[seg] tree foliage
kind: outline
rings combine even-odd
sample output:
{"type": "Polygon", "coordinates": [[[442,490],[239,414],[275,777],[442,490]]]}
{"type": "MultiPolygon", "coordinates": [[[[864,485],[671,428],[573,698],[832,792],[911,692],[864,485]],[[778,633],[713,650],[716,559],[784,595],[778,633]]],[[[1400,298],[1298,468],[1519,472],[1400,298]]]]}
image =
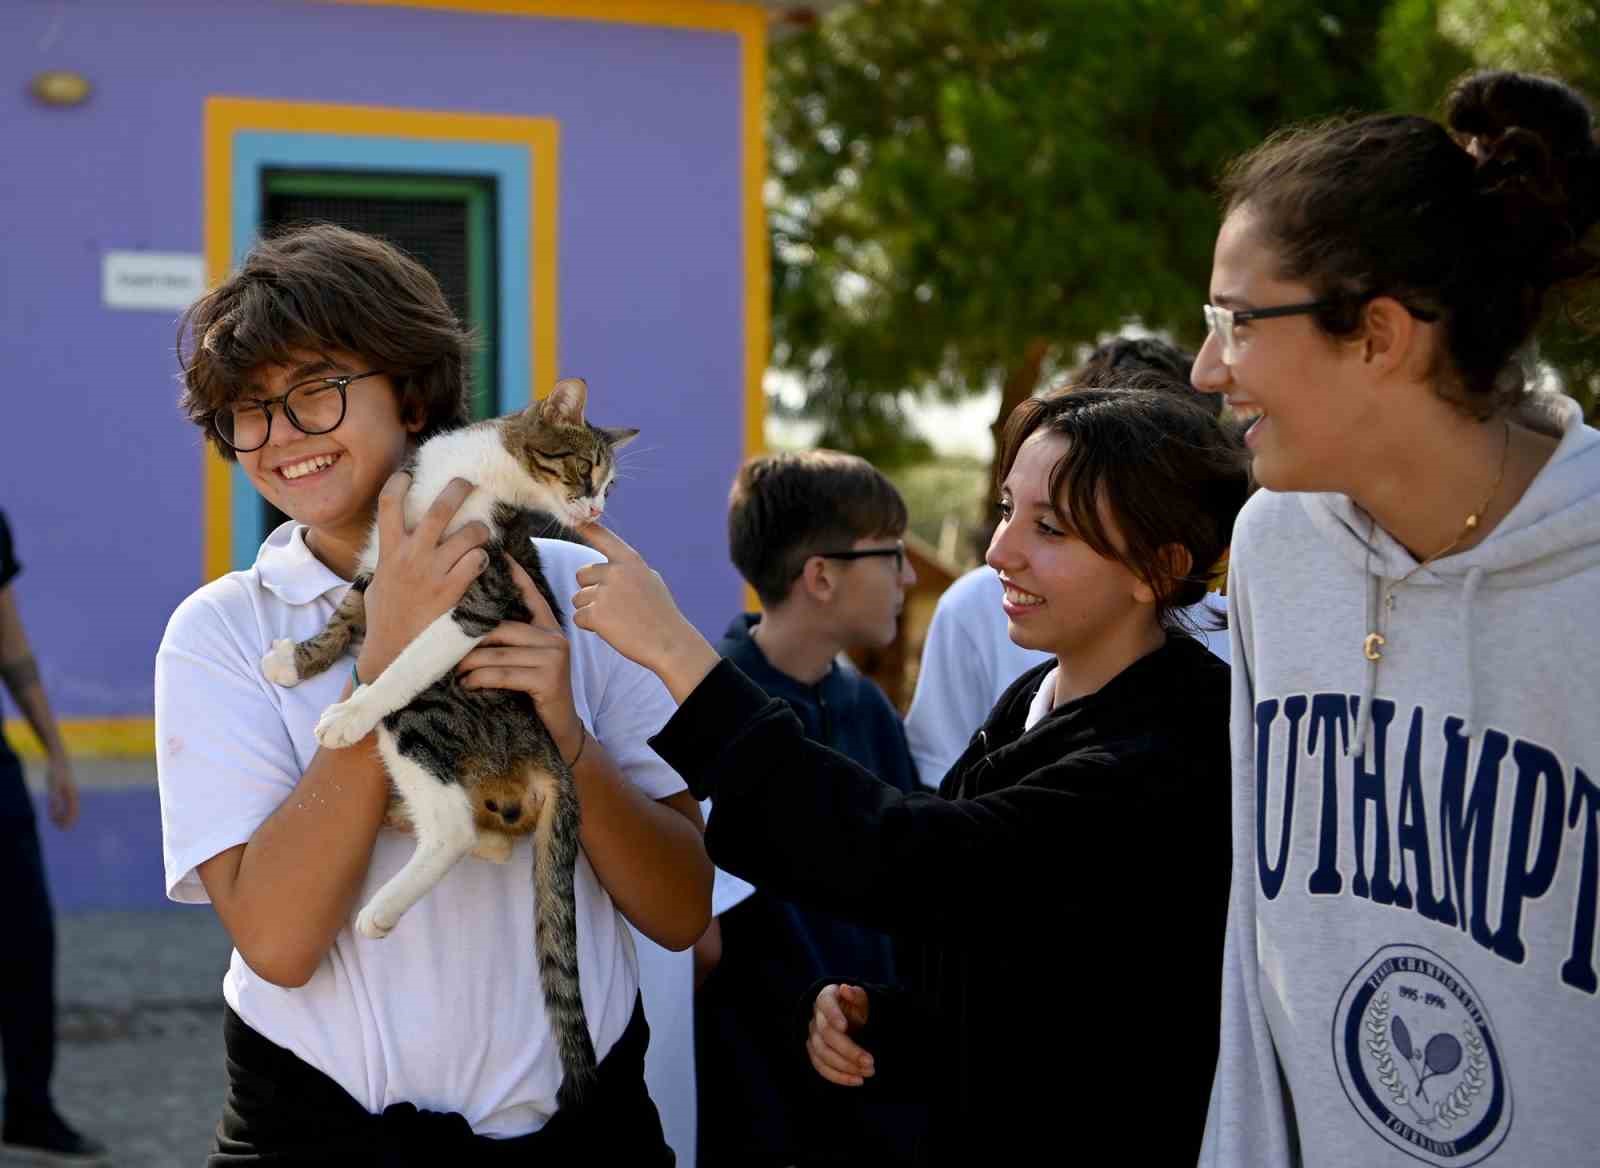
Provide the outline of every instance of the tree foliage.
{"type": "Polygon", "coordinates": [[[844,6],[809,32],[775,44],[770,71],[775,364],[802,377],[827,442],[841,442],[870,455],[891,455],[902,432],[898,396],[909,389],[956,397],[1001,384],[1008,408],[1081,345],[1131,319],[1196,340],[1217,215],[1212,191],[1219,164],[1286,120],[1373,105],[1379,98],[1371,69],[1379,26],[1368,0],[1331,0],[1322,4],[1140,0],[877,0],[844,6]]]}
{"type": "Polygon", "coordinates": [[[902,406],[908,392],[955,398],[1001,386],[1000,418],[1086,344],[1132,320],[1196,345],[1218,214],[1213,191],[1220,166],[1286,122],[1328,115],[1431,106],[1450,78],[1471,64],[1530,61],[1549,68],[1600,69],[1593,22],[1577,0],[1119,0],[860,0],[832,12],[812,29],[774,42],[770,60],[769,129],[775,366],[802,379],[809,413],[825,423],[821,440],[890,464],[909,456],[902,406]]]}

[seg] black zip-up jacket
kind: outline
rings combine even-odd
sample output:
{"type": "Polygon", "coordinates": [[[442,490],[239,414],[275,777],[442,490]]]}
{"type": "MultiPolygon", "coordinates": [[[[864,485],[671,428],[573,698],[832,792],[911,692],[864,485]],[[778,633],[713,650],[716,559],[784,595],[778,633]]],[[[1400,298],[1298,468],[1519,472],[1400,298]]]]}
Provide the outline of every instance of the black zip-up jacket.
{"type": "Polygon", "coordinates": [[[919,955],[916,992],[869,987],[869,1023],[859,1038],[876,1060],[870,1090],[929,1100],[935,1117],[926,1159],[933,1164],[1129,1163],[1193,1165],[1198,1153],[1217,1050],[1221,957],[1230,866],[1228,668],[1196,641],[1176,634],[1093,694],[1059,706],[1030,731],[1022,732],[1030,700],[1052,665],[1041,665],[1012,684],[936,794],[899,792],[839,755],[806,739],[795,715],[724,661],[699,685],[651,744],[698,796],[715,799],[706,838],[714,862],[776,895],[895,933],[919,955]]]}

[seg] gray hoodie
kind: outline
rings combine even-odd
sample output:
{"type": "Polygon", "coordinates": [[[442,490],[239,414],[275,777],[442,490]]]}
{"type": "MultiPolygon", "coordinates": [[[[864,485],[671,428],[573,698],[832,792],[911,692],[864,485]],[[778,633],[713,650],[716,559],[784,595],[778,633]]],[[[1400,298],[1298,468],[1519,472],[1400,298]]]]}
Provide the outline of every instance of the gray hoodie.
{"type": "Polygon", "coordinates": [[[1558,448],[1511,513],[1477,546],[1424,568],[1395,591],[1379,662],[1363,655],[1384,588],[1417,562],[1343,495],[1258,493],[1241,514],[1232,546],[1234,865],[1224,972],[1220,1055],[1201,1163],[1210,1166],[1502,1165],[1529,1168],[1600,1164],[1600,1009],[1596,920],[1600,875],[1600,570],[1600,434],[1584,425],[1574,401],[1546,396],[1528,403],[1526,421],[1561,435],[1558,448]]]}

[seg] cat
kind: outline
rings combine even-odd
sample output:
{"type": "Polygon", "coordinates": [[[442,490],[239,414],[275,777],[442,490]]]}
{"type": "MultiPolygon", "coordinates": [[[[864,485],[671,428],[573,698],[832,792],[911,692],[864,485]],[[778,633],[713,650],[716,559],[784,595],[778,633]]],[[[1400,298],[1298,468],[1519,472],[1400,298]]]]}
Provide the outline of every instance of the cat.
{"type": "MultiPolygon", "coordinates": [[[[593,1081],[597,1066],[578,985],[574,870],[579,848],[579,808],[571,772],[528,696],[517,691],[464,689],[455,682],[455,666],[501,621],[531,619],[505,558],[507,552],[525,569],[564,628],[564,621],[532,540],[598,519],[615,478],[615,453],[639,431],[594,427],[584,420],[588,389],[581,379],[564,379],[545,398],[522,411],[434,436],[419,447],[406,467],[414,478],[404,506],[409,528],[452,478],[468,479],[476,487],[456,513],[450,531],[476,518],[489,526],[488,563],[455,608],[420,633],[385,670],[324,712],[314,732],[324,747],[347,747],[377,728],[379,750],[393,787],[386,825],[411,829],[418,843],[410,860],[360,909],[355,929],[368,938],[386,937],[406,911],[468,852],[503,863],[519,835],[534,836],[536,937],[541,985],[564,1069],[558,1103],[574,1102],[593,1081]]],[[[288,687],[324,671],[346,654],[365,629],[364,595],[381,552],[375,525],[351,587],[324,631],[303,642],[276,640],[260,666],[268,680],[288,687]]]]}

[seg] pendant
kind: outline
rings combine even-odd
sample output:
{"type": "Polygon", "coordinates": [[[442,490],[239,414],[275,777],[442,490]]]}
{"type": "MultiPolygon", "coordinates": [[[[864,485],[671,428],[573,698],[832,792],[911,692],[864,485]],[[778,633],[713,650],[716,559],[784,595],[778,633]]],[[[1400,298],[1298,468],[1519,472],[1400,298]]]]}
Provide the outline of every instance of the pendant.
{"type": "Polygon", "coordinates": [[[1367,660],[1375,662],[1382,659],[1381,647],[1386,644],[1386,640],[1381,634],[1374,632],[1365,637],[1363,652],[1367,660]]]}

